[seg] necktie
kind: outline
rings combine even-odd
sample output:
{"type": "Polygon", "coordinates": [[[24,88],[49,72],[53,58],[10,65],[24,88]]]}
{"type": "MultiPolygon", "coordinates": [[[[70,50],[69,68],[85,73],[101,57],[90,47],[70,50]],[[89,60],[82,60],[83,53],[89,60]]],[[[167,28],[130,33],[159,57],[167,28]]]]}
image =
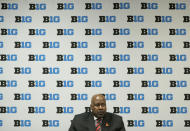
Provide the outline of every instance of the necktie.
{"type": "Polygon", "coordinates": [[[96,119],[96,123],[97,121],[96,126],[96,131],[101,131],[101,125],[102,119],[96,119]]]}

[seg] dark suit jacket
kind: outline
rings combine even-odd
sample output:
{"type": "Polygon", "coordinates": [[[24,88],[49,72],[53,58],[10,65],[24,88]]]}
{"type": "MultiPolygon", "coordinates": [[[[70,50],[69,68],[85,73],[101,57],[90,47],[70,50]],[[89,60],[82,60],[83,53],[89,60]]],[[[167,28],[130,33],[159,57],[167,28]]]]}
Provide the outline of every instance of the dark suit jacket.
{"type": "MultiPolygon", "coordinates": [[[[90,112],[86,112],[81,114],[75,115],[75,116],[71,123],[71,125],[69,129],[69,131],[95,131],[95,123],[93,114],[90,112]]],[[[109,113],[107,112],[104,117],[102,123],[101,128],[102,130],[100,131],[126,131],[124,125],[122,118],[122,117],[112,113],[109,113]]]]}

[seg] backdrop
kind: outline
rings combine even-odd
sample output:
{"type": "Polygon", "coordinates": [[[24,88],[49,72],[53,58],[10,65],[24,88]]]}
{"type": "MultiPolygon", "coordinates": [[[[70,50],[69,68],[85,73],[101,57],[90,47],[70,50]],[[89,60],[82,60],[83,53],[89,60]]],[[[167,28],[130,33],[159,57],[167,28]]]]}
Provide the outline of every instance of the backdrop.
{"type": "Polygon", "coordinates": [[[21,0],[0,0],[0,131],[32,131],[36,130],[45,131],[67,131],[75,114],[84,112],[88,112],[92,95],[99,93],[105,94],[107,102],[107,110],[122,116],[127,131],[177,131],[181,130],[185,131],[189,131],[190,127],[189,107],[190,95],[189,83],[190,69],[189,61],[190,53],[190,14],[190,1],[188,0],[121,0],[83,0],[79,1],[75,0],[35,0],[31,1],[21,0]]]}

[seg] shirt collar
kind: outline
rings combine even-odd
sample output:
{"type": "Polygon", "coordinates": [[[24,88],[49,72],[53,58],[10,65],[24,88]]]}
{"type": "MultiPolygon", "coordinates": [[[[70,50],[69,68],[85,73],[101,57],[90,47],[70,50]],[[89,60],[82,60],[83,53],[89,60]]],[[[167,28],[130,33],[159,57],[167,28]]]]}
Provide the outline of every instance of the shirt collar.
{"type": "MultiPolygon", "coordinates": [[[[98,118],[94,116],[93,115],[95,121],[96,120],[98,119],[98,118]]],[[[104,119],[102,118],[101,118],[102,120],[104,119]]]]}

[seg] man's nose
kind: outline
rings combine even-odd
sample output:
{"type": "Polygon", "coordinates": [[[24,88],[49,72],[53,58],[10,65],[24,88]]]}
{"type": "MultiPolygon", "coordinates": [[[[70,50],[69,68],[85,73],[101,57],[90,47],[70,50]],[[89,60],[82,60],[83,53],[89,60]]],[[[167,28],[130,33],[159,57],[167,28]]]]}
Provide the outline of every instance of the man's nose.
{"type": "Polygon", "coordinates": [[[101,105],[100,104],[99,109],[103,109],[103,106],[101,105]]]}

